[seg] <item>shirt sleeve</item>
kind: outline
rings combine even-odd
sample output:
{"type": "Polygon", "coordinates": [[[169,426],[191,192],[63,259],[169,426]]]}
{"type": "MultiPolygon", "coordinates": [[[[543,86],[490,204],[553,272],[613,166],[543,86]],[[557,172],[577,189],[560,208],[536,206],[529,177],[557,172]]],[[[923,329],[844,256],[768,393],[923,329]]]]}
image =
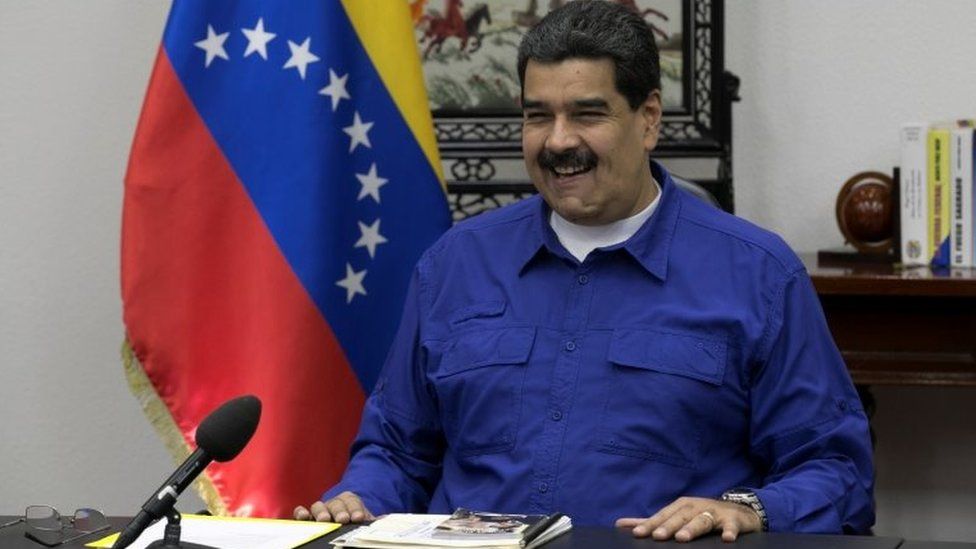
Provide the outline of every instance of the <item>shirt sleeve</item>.
{"type": "Polygon", "coordinates": [[[761,361],[752,385],[751,451],[768,472],[761,486],[752,488],[765,506],[770,531],[832,533],[867,533],[874,522],[872,450],[868,423],[856,391],[830,333],[817,296],[808,275],[801,269],[787,278],[772,302],[766,337],[766,359],[761,361]]]}
{"type": "Polygon", "coordinates": [[[350,461],[340,482],[325,493],[321,499],[326,500],[344,491],[351,491],[362,498],[366,507],[375,515],[397,512],[425,512],[434,488],[440,477],[444,442],[437,412],[436,398],[425,379],[425,352],[421,342],[422,297],[419,270],[415,271],[408,290],[401,322],[379,380],[365,404],[359,432],[352,446],[350,461]]]}

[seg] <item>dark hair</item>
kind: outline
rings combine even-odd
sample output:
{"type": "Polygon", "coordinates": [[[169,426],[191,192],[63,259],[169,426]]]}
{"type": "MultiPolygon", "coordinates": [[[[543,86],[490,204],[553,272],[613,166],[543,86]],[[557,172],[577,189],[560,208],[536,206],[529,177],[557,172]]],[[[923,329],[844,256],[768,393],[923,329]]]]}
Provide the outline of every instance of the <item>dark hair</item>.
{"type": "Polygon", "coordinates": [[[652,32],[646,22],[637,14],[620,5],[600,0],[577,0],[569,3],[549,13],[524,36],[518,50],[518,72],[523,95],[526,65],[530,59],[545,63],[554,63],[573,58],[597,59],[610,58],[615,67],[615,87],[627,100],[631,108],[635,109],[646,100],[651,91],[660,88],[660,75],[659,56],[652,32]]]}

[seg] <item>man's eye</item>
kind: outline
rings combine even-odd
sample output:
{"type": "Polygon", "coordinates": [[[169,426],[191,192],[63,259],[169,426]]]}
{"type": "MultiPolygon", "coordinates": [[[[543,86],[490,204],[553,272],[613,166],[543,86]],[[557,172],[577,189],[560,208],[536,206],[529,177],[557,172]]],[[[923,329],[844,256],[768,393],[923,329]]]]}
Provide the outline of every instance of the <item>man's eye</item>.
{"type": "Polygon", "coordinates": [[[578,117],[587,118],[595,118],[604,116],[604,113],[601,111],[582,111],[577,114],[578,117]]]}
{"type": "Polygon", "coordinates": [[[548,117],[548,113],[542,112],[528,112],[523,115],[526,120],[531,120],[535,121],[542,120],[548,117]]]}

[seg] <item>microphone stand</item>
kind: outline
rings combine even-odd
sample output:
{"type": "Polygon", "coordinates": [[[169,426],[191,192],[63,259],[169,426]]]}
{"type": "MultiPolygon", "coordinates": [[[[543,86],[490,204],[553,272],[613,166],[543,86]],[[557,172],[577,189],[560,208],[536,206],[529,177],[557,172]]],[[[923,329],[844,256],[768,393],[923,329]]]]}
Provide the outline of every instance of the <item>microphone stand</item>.
{"type": "Polygon", "coordinates": [[[166,513],[167,523],[162,540],[157,540],[148,545],[146,549],[218,549],[210,546],[188,542],[181,542],[180,538],[181,534],[181,515],[174,506],[166,513]]]}

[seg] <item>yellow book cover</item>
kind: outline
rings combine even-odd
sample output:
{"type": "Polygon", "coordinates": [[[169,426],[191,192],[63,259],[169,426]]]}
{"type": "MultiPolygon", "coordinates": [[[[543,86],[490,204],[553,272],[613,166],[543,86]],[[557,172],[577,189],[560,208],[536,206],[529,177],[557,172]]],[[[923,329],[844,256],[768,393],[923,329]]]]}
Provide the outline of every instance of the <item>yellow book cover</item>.
{"type": "Polygon", "coordinates": [[[949,241],[950,229],[950,160],[949,156],[950,140],[950,129],[946,127],[934,127],[929,130],[927,142],[928,151],[927,166],[927,191],[929,252],[931,256],[930,264],[934,266],[948,266],[950,257],[949,241]]]}

